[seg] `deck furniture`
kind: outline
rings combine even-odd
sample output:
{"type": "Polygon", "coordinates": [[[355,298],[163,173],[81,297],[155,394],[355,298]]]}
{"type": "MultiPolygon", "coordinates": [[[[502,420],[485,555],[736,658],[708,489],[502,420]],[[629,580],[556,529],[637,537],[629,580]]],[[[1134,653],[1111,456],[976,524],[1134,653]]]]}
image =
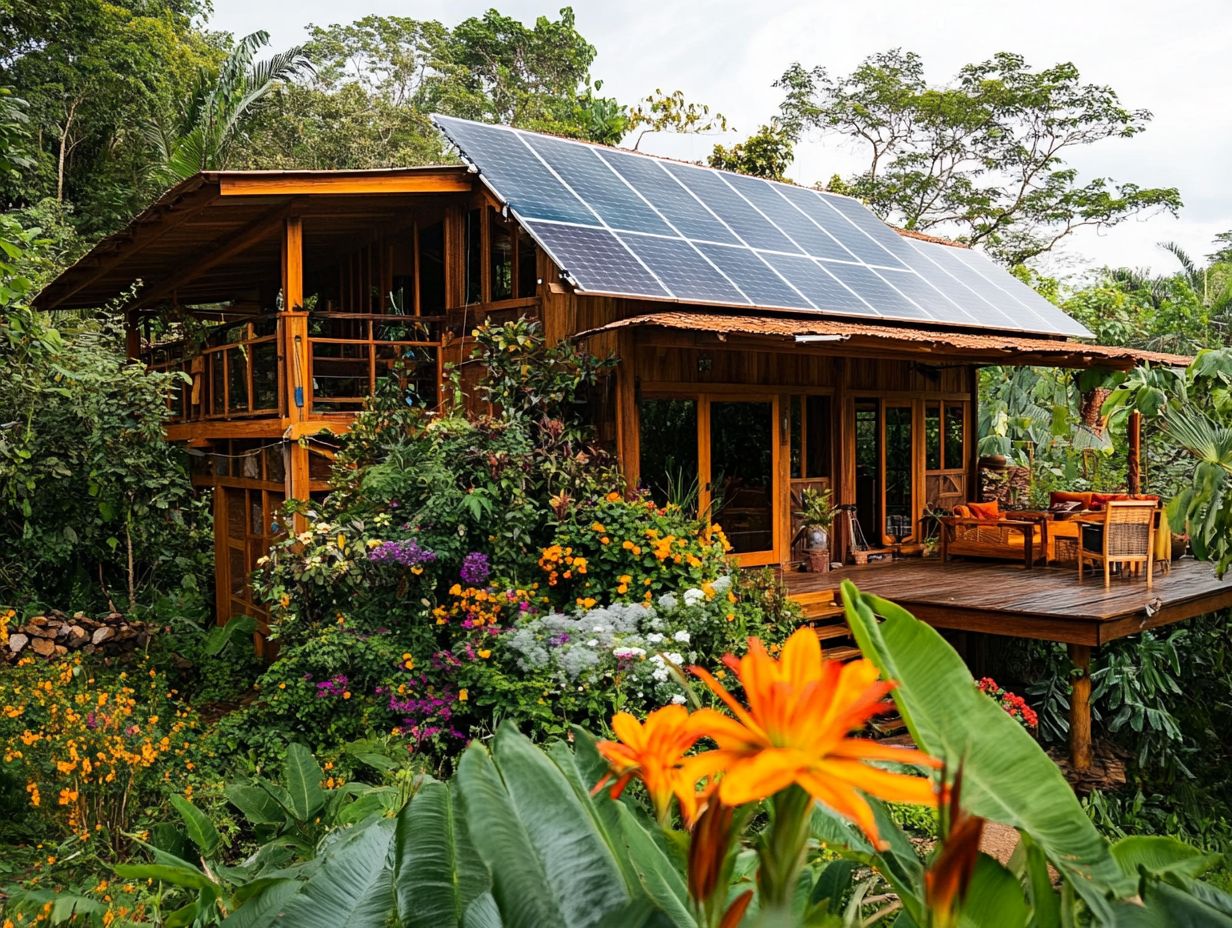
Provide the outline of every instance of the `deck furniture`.
{"type": "Polygon", "coordinates": [[[1036,514],[1003,513],[998,518],[977,518],[968,504],[955,507],[952,515],[941,518],[941,545],[942,561],[948,561],[952,555],[1023,561],[1025,567],[1029,568],[1038,563],[1047,561],[1050,555],[1048,521],[1036,514]]]}
{"type": "Polygon", "coordinates": [[[1107,502],[1100,522],[1090,518],[1083,521],[1078,541],[1077,560],[1079,579],[1083,579],[1086,564],[1103,566],[1105,587],[1110,586],[1112,566],[1117,565],[1123,575],[1130,568],[1136,576],[1145,563],[1148,588],[1152,585],[1155,556],[1155,527],[1157,519],[1158,503],[1147,500],[1121,500],[1107,502]]]}

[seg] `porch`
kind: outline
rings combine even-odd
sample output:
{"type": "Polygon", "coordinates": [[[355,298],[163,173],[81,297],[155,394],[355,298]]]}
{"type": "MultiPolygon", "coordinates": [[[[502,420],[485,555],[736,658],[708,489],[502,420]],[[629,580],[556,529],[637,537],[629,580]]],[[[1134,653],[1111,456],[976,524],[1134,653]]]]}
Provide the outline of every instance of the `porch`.
{"type": "Polygon", "coordinates": [[[1116,580],[1106,589],[1100,576],[1079,581],[1074,567],[1039,567],[1027,570],[1020,564],[911,558],[840,568],[827,573],[783,572],[782,578],[790,598],[802,607],[808,620],[817,625],[825,646],[840,642],[843,629],[837,589],[848,578],[862,590],[892,601],[939,629],[1051,641],[1065,643],[1077,671],[1070,711],[1070,760],[1075,771],[1087,770],[1091,762],[1090,660],[1093,648],[1130,635],[1232,607],[1232,576],[1219,580],[1208,563],[1185,559],[1174,562],[1167,573],[1157,573],[1150,588],[1143,579],[1116,580]]]}

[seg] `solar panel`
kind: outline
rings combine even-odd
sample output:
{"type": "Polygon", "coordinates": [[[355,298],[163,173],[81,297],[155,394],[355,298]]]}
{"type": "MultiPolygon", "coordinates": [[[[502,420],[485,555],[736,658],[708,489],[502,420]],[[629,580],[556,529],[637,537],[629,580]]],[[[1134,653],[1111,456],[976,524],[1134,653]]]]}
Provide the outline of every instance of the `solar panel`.
{"type": "Polygon", "coordinates": [[[854,199],[815,190],[511,128],[434,115],[434,122],[580,292],[865,317],[1086,337],[1088,330],[1015,278],[972,250],[902,237],[854,199]]]}

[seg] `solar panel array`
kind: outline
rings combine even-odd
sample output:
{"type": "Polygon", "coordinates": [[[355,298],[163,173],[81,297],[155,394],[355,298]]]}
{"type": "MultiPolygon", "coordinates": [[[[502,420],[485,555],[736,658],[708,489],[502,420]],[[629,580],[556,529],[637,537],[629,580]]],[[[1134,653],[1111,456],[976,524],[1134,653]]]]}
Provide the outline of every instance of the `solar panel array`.
{"type": "Polygon", "coordinates": [[[435,115],[434,122],[578,289],[586,293],[744,307],[755,307],[1082,337],[1091,333],[1027,286],[974,251],[902,237],[854,199],[800,187],[524,131],[435,115]]]}

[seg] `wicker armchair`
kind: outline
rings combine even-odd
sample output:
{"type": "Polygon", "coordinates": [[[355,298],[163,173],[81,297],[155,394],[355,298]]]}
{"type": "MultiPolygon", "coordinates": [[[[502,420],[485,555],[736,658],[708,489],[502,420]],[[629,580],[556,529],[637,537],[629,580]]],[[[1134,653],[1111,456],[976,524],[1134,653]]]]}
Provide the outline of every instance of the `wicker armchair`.
{"type": "Polygon", "coordinates": [[[953,515],[941,519],[941,554],[944,562],[954,555],[1014,560],[1022,560],[1027,568],[1041,562],[1046,563],[1050,556],[1047,520],[1040,518],[1016,518],[980,519],[971,517],[966,506],[957,506],[953,515]]]}
{"type": "Polygon", "coordinates": [[[1085,524],[1077,546],[1078,579],[1083,580],[1086,565],[1103,565],[1105,587],[1110,585],[1112,565],[1117,565],[1123,575],[1130,569],[1136,576],[1145,563],[1148,588],[1152,585],[1155,554],[1155,529],[1158,507],[1156,502],[1132,500],[1107,502],[1103,521],[1085,524]]]}

